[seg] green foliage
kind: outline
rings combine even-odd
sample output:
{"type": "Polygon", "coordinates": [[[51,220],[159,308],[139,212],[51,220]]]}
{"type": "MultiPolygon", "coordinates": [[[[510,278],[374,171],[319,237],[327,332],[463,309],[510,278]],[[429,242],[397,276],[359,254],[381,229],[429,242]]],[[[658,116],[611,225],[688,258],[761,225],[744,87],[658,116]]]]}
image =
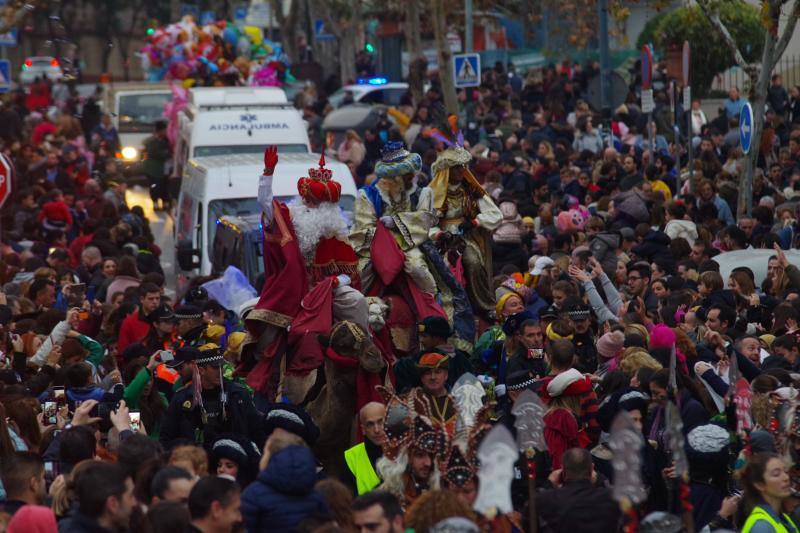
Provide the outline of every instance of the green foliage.
{"type": "Polygon", "coordinates": [[[652,18],[646,23],[637,39],[636,45],[636,49],[640,50],[645,44],[654,43],[655,39],[655,32],[665,17],[667,17],[669,13],[663,11],[652,18]]]}
{"type": "MultiPolygon", "coordinates": [[[[700,8],[695,5],[690,7],[683,7],[656,18],[658,22],[652,33],[652,41],[661,53],[671,46],[681,47],[684,41],[688,40],[691,46],[691,76],[693,93],[699,96],[705,96],[710,88],[716,75],[726,70],[735,64],[732,53],[700,8]]],[[[759,9],[741,0],[727,0],[718,4],[718,11],[722,22],[727,27],[743,56],[749,62],[759,59],[763,49],[764,39],[764,28],[761,21],[759,9]]]]}

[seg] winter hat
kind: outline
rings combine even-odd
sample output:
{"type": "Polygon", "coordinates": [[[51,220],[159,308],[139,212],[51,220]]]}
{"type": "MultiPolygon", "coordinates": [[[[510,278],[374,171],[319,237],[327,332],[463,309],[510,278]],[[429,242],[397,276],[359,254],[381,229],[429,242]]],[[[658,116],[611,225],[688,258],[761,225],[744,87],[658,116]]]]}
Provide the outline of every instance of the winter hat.
{"type": "Polygon", "coordinates": [[[676,338],[675,332],[670,328],[663,324],[657,324],[650,333],[650,349],[659,348],[671,348],[675,346],[676,338]]]}
{"type": "Polygon", "coordinates": [[[502,330],[507,336],[511,336],[518,332],[523,323],[528,320],[534,319],[534,315],[528,310],[523,311],[512,315],[505,320],[502,326],[502,330]]]}
{"type": "Polygon", "coordinates": [[[644,418],[647,412],[647,404],[649,397],[637,389],[627,388],[606,397],[600,405],[597,414],[597,418],[602,431],[608,432],[614,419],[620,411],[628,411],[639,410],[644,418]]]}
{"type": "Polygon", "coordinates": [[[581,372],[573,368],[556,376],[547,384],[546,393],[550,398],[562,396],[575,396],[591,390],[591,383],[588,377],[585,377],[581,372]]]}
{"type": "Polygon", "coordinates": [[[712,469],[717,466],[724,466],[728,458],[728,449],[730,442],[730,435],[726,428],[713,424],[705,424],[696,427],[689,432],[686,439],[687,443],[686,448],[687,456],[693,469],[696,466],[705,470],[712,469]]]}
{"type": "Polygon", "coordinates": [[[53,511],[49,507],[34,505],[24,505],[13,516],[7,526],[6,532],[11,533],[57,533],[58,529],[53,511]]]}
{"type": "Polygon", "coordinates": [[[282,404],[273,404],[268,407],[265,417],[265,432],[268,437],[274,429],[281,428],[287,431],[294,433],[302,438],[309,446],[313,445],[319,436],[319,429],[305,410],[298,406],[280,403],[282,404]]]}
{"type": "Polygon", "coordinates": [[[598,354],[607,359],[615,358],[623,350],[625,337],[623,333],[619,331],[614,331],[603,334],[597,342],[596,346],[598,354]]]}
{"type": "Polygon", "coordinates": [[[683,530],[683,523],[682,519],[675,515],[659,511],[656,511],[649,514],[639,523],[639,533],[678,533],[683,530]]]}

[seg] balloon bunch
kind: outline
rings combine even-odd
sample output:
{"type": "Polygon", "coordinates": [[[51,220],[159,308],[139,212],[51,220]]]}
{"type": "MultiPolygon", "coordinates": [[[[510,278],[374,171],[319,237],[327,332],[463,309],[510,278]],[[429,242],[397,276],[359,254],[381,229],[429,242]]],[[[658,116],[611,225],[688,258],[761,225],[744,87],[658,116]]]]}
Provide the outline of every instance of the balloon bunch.
{"type": "Polygon", "coordinates": [[[280,86],[288,79],[293,79],[288,72],[289,60],[281,45],[265,38],[261,29],[253,26],[238,27],[228,21],[217,21],[199,27],[192,16],[187,15],[178,22],[149,31],[145,44],[139,52],[142,66],[148,81],[176,80],[186,88],[196,85],[239,85],[280,86]]]}

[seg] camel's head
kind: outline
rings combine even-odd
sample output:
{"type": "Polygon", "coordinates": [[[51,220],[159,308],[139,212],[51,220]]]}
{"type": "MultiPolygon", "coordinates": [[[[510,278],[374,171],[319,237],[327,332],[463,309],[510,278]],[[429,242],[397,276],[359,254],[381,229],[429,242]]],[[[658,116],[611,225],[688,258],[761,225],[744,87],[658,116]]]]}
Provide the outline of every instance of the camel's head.
{"type": "Polygon", "coordinates": [[[370,373],[380,372],[386,366],[381,354],[368,335],[359,325],[349,321],[341,321],[334,325],[329,336],[320,336],[320,341],[323,346],[329,347],[341,357],[358,360],[360,366],[370,373]]]}

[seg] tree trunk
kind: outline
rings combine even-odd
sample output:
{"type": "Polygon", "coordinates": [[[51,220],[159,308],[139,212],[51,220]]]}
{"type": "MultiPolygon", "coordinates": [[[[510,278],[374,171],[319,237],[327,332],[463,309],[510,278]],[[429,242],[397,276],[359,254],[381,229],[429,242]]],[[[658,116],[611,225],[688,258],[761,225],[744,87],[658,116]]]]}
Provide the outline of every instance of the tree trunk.
{"type": "Polygon", "coordinates": [[[770,83],[772,70],[778,58],[775,57],[776,37],[768,30],[765,34],[765,41],[760,68],[751,70],[749,75],[751,87],[749,100],[753,110],[753,129],[750,150],[745,163],[745,172],[740,178],[737,212],[738,217],[750,214],[752,207],[752,186],[754,173],[760,152],[765,113],[766,98],[770,83]]]}
{"type": "Polygon", "coordinates": [[[170,22],[177,22],[180,18],[181,8],[181,4],[180,0],[169,0],[170,14],[170,22]]]}
{"type": "Polygon", "coordinates": [[[447,21],[444,0],[432,0],[433,7],[432,12],[435,37],[439,67],[439,77],[445,105],[448,114],[458,114],[458,103],[454,83],[452,64],[452,57],[447,40],[447,21]]]}
{"type": "Polygon", "coordinates": [[[341,80],[343,85],[355,83],[356,77],[356,33],[354,29],[355,25],[351,23],[344,27],[339,40],[339,50],[340,72],[341,80]]]}
{"type": "Polygon", "coordinates": [[[419,0],[408,0],[407,6],[405,26],[405,35],[409,57],[409,68],[408,81],[410,90],[414,104],[416,105],[422,100],[424,91],[424,83],[427,72],[427,61],[424,56],[422,50],[419,10],[419,0]]]}

